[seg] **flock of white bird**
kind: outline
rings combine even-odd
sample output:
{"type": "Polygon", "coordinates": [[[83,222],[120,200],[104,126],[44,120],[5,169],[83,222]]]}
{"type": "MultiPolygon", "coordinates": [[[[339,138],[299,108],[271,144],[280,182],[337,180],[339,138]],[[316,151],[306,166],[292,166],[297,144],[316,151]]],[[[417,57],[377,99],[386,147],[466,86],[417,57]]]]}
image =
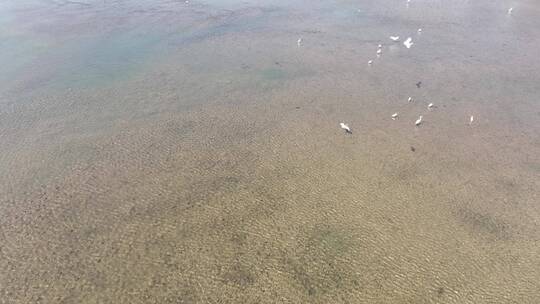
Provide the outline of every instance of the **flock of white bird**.
{"type": "MultiPolygon", "coordinates": [[[[408,37],[402,44],[409,50],[414,44],[412,37],[408,37]]],[[[341,121],[340,126],[347,133],[352,133],[351,128],[345,123],[341,121]]],[[[378,47],[376,53],[378,59],[382,54],[382,44],[378,44],[378,47]]],[[[400,42],[400,36],[396,35],[394,36],[389,36],[389,39],[394,42],[400,42]]],[[[423,117],[421,114],[415,122],[415,126],[420,126],[423,121],[423,117]]],[[[399,115],[397,112],[391,115],[392,120],[396,120],[399,115]]],[[[297,41],[297,46],[299,47],[302,45],[303,39],[299,38],[297,41]]],[[[474,121],[474,117],[475,116],[471,115],[469,121],[469,125],[472,125],[474,121]]],[[[512,14],[514,8],[510,7],[507,11],[507,14],[510,15],[512,14]]],[[[433,102],[428,104],[428,109],[432,109],[434,106],[433,102]]],[[[422,28],[419,28],[417,31],[418,35],[422,33],[422,28]]],[[[373,64],[373,60],[369,60],[367,64],[371,66],[373,64]]],[[[409,103],[413,101],[413,97],[408,97],[408,101],[409,103]]],[[[408,7],[411,0],[407,0],[407,7],[408,7]]],[[[189,4],[189,0],[185,0],[185,4],[189,4]]],[[[359,12],[362,10],[358,10],[359,12]]]]}
{"type": "MultiPolygon", "coordinates": [[[[412,37],[408,37],[403,43],[403,44],[408,50],[413,46],[414,42],[412,41],[412,37]]],[[[348,133],[352,133],[350,127],[346,124],[342,122],[339,126],[348,133]]],[[[382,55],[382,51],[383,45],[379,43],[376,54],[378,59],[382,55]]],[[[423,120],[423,116],[421,114],[415,122],[415,126],[420,126],[423,120]]],[[[397,35],[388,37],[394,42],[400,42],[400,36],[397,35]]],[[[396,120],[399,115],[397,112],[391,115],[392,120],[396,120]]],[[[432,109],[434,106],[433,102],[428,104],[428,109],[432,109]]],[[[369,60],[367,65],[372,65],[374,60],[369,60]]],[[[408,97],[408,101],[409,103],[413,101],[413,97],[408,97]]],[[[418,35],[423,31],[420,27],[417,31],[418,35]]],[[[301,38],[298,40],[298,44],[300,47],[301,38]]],[[[473,116],[470,117],[470,124],[473,120],[473,116]]]]}
{"type": "MultiPolygon", "coordinates": [[[[403,43],[403,44],[408,50],[413,46],[414,42],[412,41],[412,37],[408,37],[403,43]]],[[[351,128],[345,123],[341,121],[340,126],[348,134],[352,133],[351,128]]],[[[376,54],[378,59],[382,54],[382,45],[378,43],[378,48],[376,54]]],[[[389,39],[394,42],[400,42],[400,36],[396,35],[394,36],[390,36],[389,39]]],[[[415,126],[420,126],[423,121],[423,115],[420,115],[418,119],[415,122],[415,126]]],[[[399,115],[397,112],[391,115],[392,120],[396,120],[399,115]]],[[[474,117],[472,114],[469,119],[469,125],[472,125],[474,121],[474,117]]],[[[435,106],[432,102],[427,105],[430,110],[435,106]]],[[[513,11],[513,7],[508,9],[507,14],[511,15],[513,11]]],[[[419,28],[417,31],[418,35],[422,33],[422,28],[419,28]]],[[[369,60],[367,64],[371,66],[373,64],[373,60],[369,60]]],[[[413,102],[413,97],[408,97],[408,102],[413,102]]],[[[300,46],[301,40],[301,37],[298,41],[298,46],[300,46]]],[[[411,0],[407,0],[407,6],[410,1],[411,0]]]]}

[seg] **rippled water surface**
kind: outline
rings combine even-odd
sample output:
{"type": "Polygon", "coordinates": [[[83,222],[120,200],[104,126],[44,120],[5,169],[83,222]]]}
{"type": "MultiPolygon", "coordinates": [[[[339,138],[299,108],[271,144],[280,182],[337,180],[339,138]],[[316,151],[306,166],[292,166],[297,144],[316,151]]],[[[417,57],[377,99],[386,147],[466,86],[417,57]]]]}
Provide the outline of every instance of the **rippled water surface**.
{"type": "Polygon", "coordinates": [[[0,303],[540,303],[540,2],[531,0],[411,0],[355,1],[153,0],[4,0],[0,4],[0,303]],[[389,35],[410,36],[415,44],[410,49],[389,40],[389,35]],[[347,122],[354,132],[348,136],[339,128],[339,122],[347,122]],[[383,44],[381,58],[376,58],[377,44],[383,44]],[[421,126],[413,126],[419,115],[424,116],[421,126]]]}

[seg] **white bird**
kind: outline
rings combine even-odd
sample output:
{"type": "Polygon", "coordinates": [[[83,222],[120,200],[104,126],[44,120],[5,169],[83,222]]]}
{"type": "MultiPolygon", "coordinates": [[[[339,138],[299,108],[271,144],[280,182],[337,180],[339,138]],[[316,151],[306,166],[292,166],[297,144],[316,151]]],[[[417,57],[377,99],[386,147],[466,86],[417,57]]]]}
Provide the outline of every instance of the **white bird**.
{"type": "Polygon", "coordinates": [[[428,104],[428,108],[432,108],[434,105],[435,104],[432,103],[428,104]]]}
{"type": "Polygon", "coordinates": [[[471,125],[472,124],[474,120],[474,115],[473,117],[471,114],[470,119],[469,125],[471,125]]]}
{"type": "Polygon", "coordinates": [[[406,46],[405,47],[409,49],[414,43],[413,44],[412,39],[413,38],[409,37],[402,43],[406,46]]]}
{"type": "Polygon", "coordinates": [[[422,28],[420,28],[416,31],[419,33],[423,32],[422,31],[422,28]]]}
{"type": "Polygon", "coordinates": [[[512,7],[508,9],[508,14],[512,14],[513,8],[514,7],[512,7]]]}
{"type": "Polygon", "coordinates": [[[376,55],[380,55],[382,53],[382,49],[378,49],[376,53],[378,54],[376,55]]]}
{"type": "Polygon", "coordinates": [[[378,48],[381,49],[382,47],[382,45],[380,44],[378,44],[378,48]]]}
{"type": "Polygon", "coordinates": [[[412,97],[408,97],[408,102],[412,102],[413,100],[413,98],[412,97]]]}
{"type": "Polygon", "coordinates": [[[302,40],[304,39],[300,38],[297,40],[297,45],[300,46],[301,46],[302,40]]]}
{"type": "Polygon", "coordinates": [[[368,63],[368,65],[371,65],[373,62],[373,60],[369,60],[368,63]]]}
{"type": "Polygon", "coordinates": [[[422,119],[424,117],[421,115],[422,116],[418,116],[420,117],[416,120],[415,125],[418,126],[422,123],[422,119]]]}
{"type": "Polygon", "coordinates": [[[411,0],[407,0],[407,3],[410,3],[411,0]]]}
{"type": "Polygon", "coordinates": [[[352,132],[348,125],[342,122],[340,123],[340,127],[346,131],[347,132],[345,133],[352,134],[352,132]]]}
{"type": "Polygon", "coordinates": [[[398,118],[398,113],[397,112],[395,113],[391,116],[392,118],[392,120],[396,120],[397,116],[398,118]]]}
{"type": "Polygon", "coordinates": [[[398,42],[400,37],[398,36],[391,36],[389,37],[392,41],[397,42],[398,42]]]}

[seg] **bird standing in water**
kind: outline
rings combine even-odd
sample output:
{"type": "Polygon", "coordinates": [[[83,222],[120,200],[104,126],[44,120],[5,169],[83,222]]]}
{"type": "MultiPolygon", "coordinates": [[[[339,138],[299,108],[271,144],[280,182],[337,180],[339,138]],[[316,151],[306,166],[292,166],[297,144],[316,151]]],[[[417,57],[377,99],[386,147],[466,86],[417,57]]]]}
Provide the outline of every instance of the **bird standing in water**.
{"type": "Polygon", "coordinates": [[[420,117],[416,120],[415,125],[418,126],[422,123],[423,116],[421,115],[422,116],[418,116],[420,117]]]}
{"type": "Polygon", "coordinates": [[[347,132],[345,133],[352,134],[352,132],[348,125],[342,122],[340,123],[340,127],[346,131],[347,132]]]}

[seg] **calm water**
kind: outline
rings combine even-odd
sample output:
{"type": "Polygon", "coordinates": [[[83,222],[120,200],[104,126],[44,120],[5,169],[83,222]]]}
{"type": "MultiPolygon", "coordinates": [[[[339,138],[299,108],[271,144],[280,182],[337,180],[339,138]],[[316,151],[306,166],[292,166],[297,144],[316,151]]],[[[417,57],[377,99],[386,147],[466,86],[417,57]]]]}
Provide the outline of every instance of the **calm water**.
{"type": "Polygon", "coordinates": [[[0,1],[0,303],[540,303],[540,2],[531,0],[492,1],[440,0],[327,1],[155,0],[21,0],[0,1]],[[414,38],[411,50],[387,39],[391,35],[414,38]],[[338,127],[340,122],[348,122],[354,133],[348,136],[338,127]],[[419,115],[425,117],[422,126],[413,126],[419,115]],[[384,44],[381,58],[375,55],[379,43],[384,44]]]}

